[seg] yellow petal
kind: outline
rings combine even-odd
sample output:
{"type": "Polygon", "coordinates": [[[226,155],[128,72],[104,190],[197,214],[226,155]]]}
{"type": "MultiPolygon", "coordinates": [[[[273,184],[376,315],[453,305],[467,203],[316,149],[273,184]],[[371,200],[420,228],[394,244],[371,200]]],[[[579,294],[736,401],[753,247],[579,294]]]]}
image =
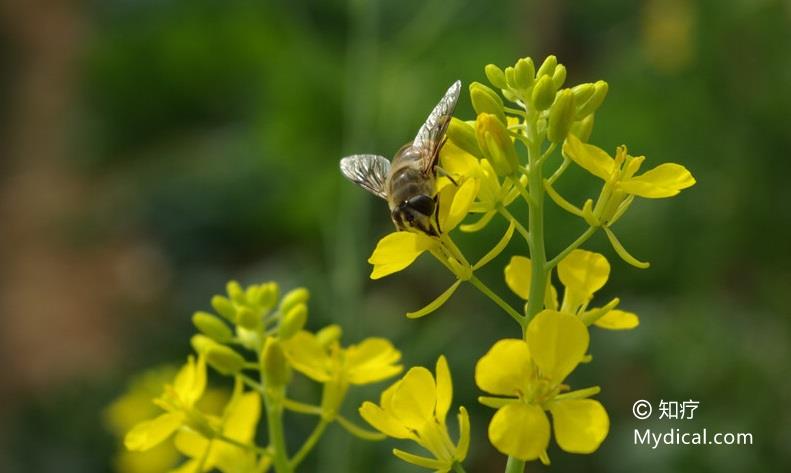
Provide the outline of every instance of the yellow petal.
{"type": "Polygon", "coordinates": [[[589,336],[587,328],[577,316],[565,313],[548,310],[544,310],[535,316],[528,325],[527,334],[527,342],[529,346],[530,355],[543,374],[559,384],[581,361],[587,351],[589,342],[589,336]]]}
{"type": "Polygon", "coordinates": [[[533,374],[529,349],[527,343],[520,339],[505,339],[497,341],[486,354],[477,362],[475,370],[475,380],[479,388],[492,394],[507,396],[515,396],[522,391],[528,380],[532,378],[533,374]]]}
{"type": "Polygon", "coordinates": [[[513,256],[508,264],[505,268],[505,279],[508,286],[512,291],[524,300],[528,299],[530,287],[532,266],[530,259],[522,256],[513,256]]]}
{"type": "Polygon", "coordinates": [[[366,384],[381,381],[401,372],[403,366],[396,364],[401,359],[401,353],[395,349],[391,342],[383,338],[372,338],[366,339],[359,344],[349,346],[346,351],[347,380],[353,384],[366,384]]]}
{"type": "Polygon", "coordinates": [[[412,438],[410,431],[386,411],[372,402],[367,401],[362,404],[359,410],[360,416],[374,428],[390,437],[402,439],[412,438]]]}
{"type": "Polygon", "coordinates": [[[591,453],[596,450],[608,434],[609,426],[609,419],[606,411],[599,401],[589,399],[582,399],[578,400],[562,400],[551,404],[550,409],[552,414],[556,441],[561,448],[570,453],[591,453]]]}
{"type": "Polygon", "coordinates": [[[474,200],[477,194],[479,185],[477,179],[466,179],[458,188],[448,187],[441,192],[439,198],[440,212],[438,217],[439,221],[440,229],[443,233],[447,233],[454,229],[467,215],[474,200]]]}
{"type": "Polygon", "coordinates": [[[319,382],[325,382],[331,380],[330,368],[331,360],[323,347],[315,335],[306,331],[301,331],[288,340],[281,343],[283,347],[286,358],[293,368],[312,379],[319,382]]]}
{"type": "Polygon", "coordinates": [[[614,160],[603,150],[593,145],[585,144],[572,134],[568,134],[563,147],[563,155],[571,159],[580,166],[592,174],[606,181],[610,178],[615,166],[614,160]]]}
{"type": "Polygon", "coordinates": [[[594,324],[599,327],[612,330],[618,330],[633,329],[639,325],[639,319],[637,315],[633,313],[620,310],[611,310],[597,320],[594,324]]]}
{"type": "Polygon", "coordinates": [[[547,448],[550,436],[550,426],[546,415],[540,407],[522,403],[512,403],[503,407],[496,412],[489,425],[488,434],[491,442],[497,450],[504,454],[509,455],[524,461],[535,460],[547,448]]]}
{"type": "Polygon", "coordinates": [[[179,412],[173,413],[165,413],[153,419],[141,422],[131,429],[125,437],[125,445],[129,450],[136,451],[145,451],[155,446],[165,440],[181,426],[184,418],[183,414],[179,412]]]}
{"type": "Polygon", "coordinates": [[[401,231],[388,234],[379,241],[368,262],[374,265],[370,278],[377,279],[402,270],[410,265],[423,252],[437,245],[437,241],[422,233],[401,231]]]}
{"type": "Polygon", "coordinates": [[[459,440],[456,447],[455,458],[461,463],[466,457],[469,449],[470,439],[470,426],[469,415],[465,407],[461,406],[459,409],[458,419],[459,429],[459,440]]]}
{"type": "Polygon", "coordinates": [[[440,166],[446,171],[453,176],[477,177],[479,172],[479,164],[477,159],[469,153],[463,150],[452,141],[448,140],[441,149],[440,154],[440,166]]]}
{"type": "Polygon", "coordinates": [[[191,458],[201,458],[209,446],[210,441],[192,429],[183,429],[178,432],[174,438],[174,444],[177,450],[184,455],[191,458]]]}
{"type": "Polygon", "coordinates": [[[232,400],[227,409],[222,430],[226,436],[244,443],[248,442],[253,439],[261,412],[261,396],[256,392],[251,391],[240,394],[237,398],[232,400]]]}
{"type": "Polygon", "coordinates": [[[433,417],[436,400],[436,385],[433,377],[427,369],[422,367],[414,367],[407,372],[394,392],[390,401],[391,414],[407,428],[416,430],[421,428],[425,422],[433,417]]]}
{"type": "Polygon", "coordinates": [[[436,406],[435,410],[437,419],[441,425],[445,425],[446,416],[452,403],[453,388],[451,376],[446,358],[440,355],[436,365],[436,406]]]}
{"type": "Polygon", "coordinates": [[[174,380],[173,387],[180,400],[188,406],[192,406],[202,395],[206,386],[206,365],[204,356],[199,354],[197,362],[194,356],[189,356],[187,363],[183,365],[174,380]]]}
{"type": "Polygon", "coordinates": [[[663,198],[675,196],[683,189],[693,186],[696,182],[693,176],[684,166],[674,163],[664,163],[648,171],[643,174],[632,178],[621,183],[621,188],[628,193],[647,198],[663,198]]]}
{"type": "Polygon", "coordinates": [[[593,294],[604,286],[609,276],[610,270],[610,264],[604,256],[598,253],[577,249],[568,254],[558,265],[558,276],[563,284],[573,295],[571,304],[575,306],[589,301],[593,294]]]}

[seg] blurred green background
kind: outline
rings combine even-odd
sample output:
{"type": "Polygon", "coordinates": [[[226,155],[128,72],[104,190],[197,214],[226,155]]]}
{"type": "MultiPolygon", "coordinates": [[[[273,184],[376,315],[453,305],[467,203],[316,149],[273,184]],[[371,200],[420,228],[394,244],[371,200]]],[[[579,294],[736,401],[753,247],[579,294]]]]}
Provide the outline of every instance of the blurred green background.
{"type": "MultiPolygon", "coordinates": [[[[346,343],[377,334],[394,339],[408,365],[432,365],[441,352],[449,357],[456,387],[456,401],[471,409],[474,435],[468,472],[502,472],[504,461],[484,437],[491,410],[478,406],[472,374],[474,363],[496,339],[515,335],[513,324],[472,288],[464,286],[440,312],[414,322],[402,314],[422,306],[450,284],[450,276],[427,258],[403,273],[377,282],[369,281],[366,259],[378,239],[392,228],[383,204],[340,178],[337,162],[345,153],[372,152],[389,155],[410,138],[451,81],[483,81],[484,64],[511,65],[518,57],[554,54],[569,68],[569,83],[607,79],[611,93],[599,113],[591,141],[611,151],[622,142],[654,164],[671,160],[688,166],[699,183],[674,200],[640,201],[617,227],[621,240],[638,257],[653,262],[650,270],[636,270],[617,259],[599,234],[588,247],[612,257],[613,273],[597,302],[616,295],[641,317],[641,327],[632,333],[592,331],[593,362],[574,373],[575,386],[599,384],[612,421],[610,435],[596,455],[574,456],[551,447],[552,468],[531,464],[526,471],[693,472],[791,471],[790,340],[788,293],[791,282],[789,165],[791,92],[791,3],[782,0],[506,1],[415,0],[381,1],[104,0],[3,2],[0,57],[0,154],[0,472],[115,472],[118,445],[103,409],[126,390],[131,374],[165,363],[181,363],[189,348],[190,319],[230,277],[248,283],[276,279],[287,288],[306,284],[313,292],[310,327],[342,323],[346,343]],[[634,428],[752,432],[753,446],[634,446],[634,428]],[[699,400],[694,421],[637,422],[630,407],[637,400],[699,400]]],[[[417,471],[389,454],[397,442],[364,443],[333,427],[305,465],[305,472],[417,471]]],[[[580,223],[554,208],[549,213],[549,253],[558,252],[581,231],[580,223]]],[[[596,183],[579,172],[570,172],[561,188],[576,200],[595,192],[596,183]]],[[[503,229],[495,225],[482,235],[460,237],[470,254],[480,254],[503,229]]],[[[503,255],[481,276],[504,295],[503,255]]],[[[289,417],[292,444],[310,431],[312,418],[289,417]]],[[[319,392],[303,380],[296,387],[301,400],[317,399],[319,392]]],[[[361,399],[374,397],[377,388],[356,393],[345,405],[349,414],[361,399]]],[[[473,117],[466,93],[457,108],[458,117],[473,117]]],[[[515,238],[508,254],[526,251],[515,238]]]]}

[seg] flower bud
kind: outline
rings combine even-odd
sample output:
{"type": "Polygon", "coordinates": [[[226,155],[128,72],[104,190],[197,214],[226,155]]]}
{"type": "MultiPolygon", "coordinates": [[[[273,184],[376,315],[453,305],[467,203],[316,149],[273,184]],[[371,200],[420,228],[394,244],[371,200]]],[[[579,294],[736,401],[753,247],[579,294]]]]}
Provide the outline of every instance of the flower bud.
{"type": "Polygon", "coordinates": [[[503,89],[501,92],[504,98],[505,98],[510,101],[515,103],[519,101],[520,99],[519,97],[510,90],[508,89],[503,89]]]}
{"type": "Polygon", "coordinates": [[[565,65],[559,64],[555,69],[552,78],[553,85],[556,90],[561,88],[565,81],[567,73],[565,65]]]}
{"type": "Polygon", "coordinates": [[[503,124],[507,123],[503,109],[504,105],[500,97],[490,88],[478,82],[473,82],[469,87],[472,105],[477,114],[485,113],[492,114],[498,118],[503,124]]]}
{"type": "Polygon", "coordinates": [[[515,68],[511,66],[507,66],[504,72],[505,74],[506,83],[508,87],[514,89],[518,88],[516,84],[515,73],[515,68]]]}
{"type": "Polygon", "coordinates": [[[238,309],[237,313],[236,324],[246,329],[251,330],[256,330],[259,328],[261,321],[259,316],[252,310],[246,307],[238,309]]]}
{"type": "Polygon", "coordinates": [[[219,318],[209,313],[201,311],[193,313],[192,322],[200,332],[220,343],[227,343],[232,337],[232,333],[229,327],[219,318]]]}
{"type": "Polygon", "coordinates": [[[210,348],[214,346],[219,345],[214,340],[204,335],[200,334],[196,334],[190,338],[190,343],[196,353],[203,354],[207,353],[210,348]]]}
{"type": "Polygon", "coordinates": [[[279,296],[279,285],[275,282],[268,282],[270,283],[265,283],[260,286],[259,296],[257,302],[263,309],[268,310],[272,308],[275,304],[279,296]]]}
{"type": "Polygon", "coordinates": [[[548,55],[542,64],[539,68],[536,74],[536,79],[544,75],[552,76],[557,65],[557,58],[553,55],[548,55]]]}
{"type": "Polygon", "coordinates": [[[527,89],[532,86],[535,78],[535,68],[532,59],[528,57],[529,58],[523,58],[518,60],[515,66],[514,80],[518,88],[523,89],[527,89]]]}
{"type": "Polygon", "coordinates": [[[505,127],[494,115],[483,113],[478,115],[476,122],[476,136],[479,145],[484,155],[490,162],[498,174],[502,176],[507,176],[514,175],[518,170],[518,158],[512,141],[505,127]]]}
{"type": "Polygon", "coordinates": [[[551,142],[558,143],[562,143],[568,133],[573,122],[576,109],[575,106],[575,98],[573,92],[569,89],[562,89],[557,95],[555,102],[550,109],[548,121],[547,137],[551,142]]]}
{"type": "Polygon", "coordinates": [[[289,383],[291,376],[291,370],[280,342],[275,337],[268,337],[261,354],[261,359],[262,371],[264,374],[264,383],[269,388],[283,387],[289,383]]]}
{"type": "Polygon", "coordinates": [[[245,298],[244,297],[244,291],[238,282],[234,280],[230,280],[226,285],[226,291],[228,295],[231,300],[237,303],[243,303],[245,298]]]}
{"type": "Polygon", "coordinates": [[[303,328],[307,319],[307,306],[303,303],[299,303],[288,311],[281,319],[278,329],[278,334],[281,340],[288,340],[303,328]]]}
{"type": "Polygon", "coordinates": [[[602,104],[608,92],[608,83],[600,80],[593,84],[594,90],[589,99],[578,106],[576,114],[576,118],[579,119],[583,118],[590,114],[595,112],[602,104]]]}
{"type": "Polygon", "coordinates": [[[550,107],[555,99],[555,91],[552,80],[549,76],[544,75],[539,78],[533,88],[532,95],[532,101],[534,106],[537,110],[542,111],[550,107]]]}
{"type": "Polygon", "coordinates": [[[209,347],[205,354],[206,358],[206,362],[223,375],[232,375],[242,370],[244,366],[245,362],[244,358],[239,354],[227,346],[216,344],[213,346],[209,347]]]}
{"type": "Polygon", "coordinates": [[[484,72],[487,78],[491,84],[498,88],[502,89],[507,88],[505,77],[503,70],[497,66],[493,64],[489,64],[485,66],[484,72]]]}
{"type": "Polygon", "coordinates": [[[319,342],[324,348],[328,348],[332,344],[339,340],[342,335],[342,329],[339,325],[335,324],[331,324],[323,328],[316,333],[316,336],[319,342]]]}
{"type": "Polygon", "coordinates": [[[301,303],[307,303],[310,296],[309,291],[303,287],[293,289],[285,294],[280,303],[279,309],[282,316],[288,313],[291,308],[301,303]]]}
{"type": "Polygon", "coordinates": [[[577,104],[582,104],[586,102],[593,94],[595,88],[593,83],[582,83],[584,84],[579,84],[573,87],[572,90],[575,95],[575,100],[577,104]]]}
{"type": "Polygon", "coordinates": [[[594,120],[595,114],[590,114],[583,119],[579,121],[574,122],[571,127],[569,132],[573,134],[579,138],[583,143],[587,143],[587,142],[591,135],[594,124],[594,120]]]}
{"type": "Polygon", "coordinates": [[[249,305],[257,305],[261,292],[261,287],[257,285],[249,285],[245,291],[244,296],[244,301],[249,305]]]}
{"type": "Polygon", "coordinates": [[[469,124],[455,117],[452,117],[446,133],[449,139],[457,146],[464,151],[478,158],[482,157],[481,151],[478,144],[475,134],[475,128],[469,124]]]}
{"type": "Polygon", "coordinates": [[[215,295],[211,300],[211,304],[215,311],[220,315],[232,322],[235,322],[236,318],[236,309],[234,305],[228,298],[219,295],[215,295]]]}

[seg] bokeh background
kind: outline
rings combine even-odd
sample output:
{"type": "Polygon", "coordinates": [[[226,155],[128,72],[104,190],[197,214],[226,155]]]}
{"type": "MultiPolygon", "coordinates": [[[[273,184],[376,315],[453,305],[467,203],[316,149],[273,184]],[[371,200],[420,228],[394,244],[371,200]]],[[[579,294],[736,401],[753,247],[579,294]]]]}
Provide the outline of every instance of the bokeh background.
{"type": "MultiPolygon", "coordinates": [[[[592,141],[609,150],[624,142],[651,162],[677,161],[692,169],[699,183],[674,200],[639,202],[617,228],[622,240],[635,255],[654,264],[644,272],[618,261],[600,234],[588,246],[613,257],[613,274],[598,301],[617,295],[642,317],[639,329],[629,333],[593,331],[594,362],[575,373],[575,385],[599,384],[612,420],[611,436],[594,456],[573,456],[551,447],[552,468],[531,464],[527,471],[692,472],[791,471],[790,351],[791,219],[790,203],[791,3],[781,0],[504,1],[478,2],[459,0],[315,1],[171,0],[3,1],[0,40],[0,370],[0,472],[156,471],[121,455],[114,431],[149,406],[139,399],[109,415],[106,407],[127,390],[133,373],[182,361],[189,347],[190,319],[231,277],[247,283],[276,279],[287,288],[306,284],[312,291],[310,327],[342,323],[347,343],[371,335],[389,336],[402,349],[407,365],[433,365],[439,352],[448,355],[456,381],[456,401],[471,408],[474,437],[468,472],[501,472],[505,460],[488,445],[484,430],[492,411],[476,404],[473,363],[498,337],[515,336],[513,324],[473,289],[464,286],[440,312],[414,322],[402,315],[423,305],[447,286],[451,277],[428,258],[401,274],[376,282],[368,281],[367,255],[391,226],[383,204],[340,178],[336,162],[344,154],[369,151],[389,155],[410,138],[451,80],[482,81],[484,64],[511,65],[518,57],[554,54],[568,67],[570,83],[607,79],[611,92],[597,119],[592,141]],[[633,445],[634,427],[674,428],[753,433],[753,446],[648,448],[633,445]],[[637,422],[630,413],[636,399],[697,400],[701,403],[692,422],[637,422]]],[[[364,443],[333,427],[304,467],[307,472],[417,471],[389,455],[394,442],[364,443]]],[[[580,231],[580,223],[554,209],[549,213],[550,251],[557,252],[580,231]]],[[[594,181],[572,171],[561,188],[577,200],[595,191],[594,181]]],[[[471,254],[479,254],[503,229],[495,224],[490,232],[461,239],[471,254]]],[[[482,276],[503,294],[503,255],[482,276]]],[[[308,432],[312,419],[289,417],[292,444],[308,432]]],[[[348,400],[347,413],[376,390],[362,391],[348,400]]],[[[134,383],[138,392],[157,383],[155,372],[134,383]]],[[[472,117],[468,96],[463,95],[456,115],[472,117]]],[[[303,381],[298,392],[307,401],[319,393],[303,381]]],[[[515,237],[510,252],[525,252],[515,237]]]]}

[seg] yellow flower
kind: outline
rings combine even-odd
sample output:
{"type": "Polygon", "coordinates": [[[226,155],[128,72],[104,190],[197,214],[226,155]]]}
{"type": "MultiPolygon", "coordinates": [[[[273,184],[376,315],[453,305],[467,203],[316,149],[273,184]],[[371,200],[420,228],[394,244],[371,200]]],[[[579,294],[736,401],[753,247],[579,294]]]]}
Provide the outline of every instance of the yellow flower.
{"type": "MultiPolygon", "coordinates": [[[[558,265],[558,276],[565,289],[562,304],[558,308],[557,291],[550,283],[545,300],[545,306],[550,309],[579,316],[588,325],[593,324],[601,328],[616,330],[631,329],[639,326],[639,318],[635,313],[615,309],[620,300],[616,298],[604,306],[588,309],[588,305],[596,292],[603,287],[609,277],[610,265],[604,256],[598,253],[577,249],[569,253],[558,265]]],[[[528,298],[531,278],[531,260],[522,256],[513,256],[505,269],[505,281],[512,291],[525,300],[528,298]]]]}
{"type": "MultiPolygon", "coordinates": [[[[518,197],[519,193],[511,178],[504,178],[502,184],[497,173],[487,159],[478,159],[458,146],[452,141],[448,141],[443,147],[440,153],[440,161],[442,168],[452,175],[475,179],[480,182],[479,190],[475,200],[470,208],[470,212],[483,214],[477,222],[460,226],[460,230],[467,232],[472,232],[480,230],[486,226],[496,214],[499,206],[507,207],[518,197]]],[[[522,176],[523,184],[526,184],[526,177],[522,176]]]]}
{"type": "Polygon", "coordinates": [[[286,357],[293,368],[311,379],[324,384],[324,395],[322,401],[322,415],[325,420],[332,420],[336,417],[349,385],[362,385],[378,382],[391,377],[401,372],[403,368],[399,363],[402,354],[385,338],[367,338],[360,343],[343,348],[336,338],[324,345],[318,336],[306,331],[301,331],[292,338],[282,343],[286,357]]]}
{"type": "Polygon", "coordinates": [[[636,175],[645,159],[643,156],[635,157],[629,155],[625,146],[618,147],[615,158],[610,157],[605,151],[593,145],[584,143],[572,134],[567,137],[563,147],[564,155],[592,174],[604,180],[605,185],[595,206],[592,210],[592,216],[598,225],[611,225],[623,214],[635,196],[655,199],[675,196],[682,190],[693,186],[696,182],[693,176],[684,166],[674,163],[664,163],[640,175],[636,175]]]}
{"type": "MultiPolygon", "coordinates": [[[[454,185],[445,185],[438,191],[438,200],[439,204],[438,215],[439,226],[443,234],[439,237],[433,237],[421,232],[402,231],[392,232],[381,239],[378,243],[368,262],[374,266],[371,275],[371,279],[378,279],[402,270],[414,262],[423,252],[435,250],[446,253],[450,250],[443,241],[443,237],[460,223],[468,213],[471,205],[478,191],[478,182],[474,179],[465,179],[458,187],[454,185]]],[[[462,262],[454,261],[460,266],[462,262]]]]}
{"type": "Polygon", "coordinates": [[[383,392],[378,405],[366,401],[359,409],[361,416],[372,426],[386,435],[395,438],[412,440],[432,454],[433,458],[412,454],[395,448],[393,453],[404,461],[440,472],[447,472],[466,457],[469,445],[469,418],[465,407],[460,407],[458,417],[460,435],[458,443],[454,444],[451,439],[446,426],[446,417],[452,402],[452,382],[446,359],[441,355],[436,364],[436,380],[428,369],[421,367],[410,368],[406,375],[383,392]]]}
{"type": "MultiPolygon", "coordinates": [[[[172,473],[190,473],[211,471],[216,469],[224,473],[242,473],[258,471],[256,454],[250,449],[245,449],[217,438],[209,439],[192,429],[181,429],[175,437],[175,447],[189,459],[172,473]]],[[[211,422],[218,426],[216,430],[224,437],[240,443],[252,446],[261,410],[261,399],[258,393],[250,391],[243,392],[241,381],[237,381],[233,395],[226,407],[222,418],[212,418],[211,422]]]]}
{"type": "Polygon", "coordinates": [[[203,395],[206,385],[206,365],[204,357],[200,355],[197,360],[191,355],[187,362],[179,371],[171,384],[166,385],[164,393],[154,402],[166,412],[153,419],[147,420],[139,423],[128,432],[125,438],[125,444],[128,449],[134,451],[145,451],[157,445],[168,438],[183,425],[190,421],[197,421],[199,417],[194,416],[194,405],[203,395]]]}
{"type": "Polygon", "coordinates": [[[587,398],[599,392],[598,387],[569,392],[563,381],[584,358],[589,344],[589,336],[586,327],[576,316],[545,309],[533,318],[528,326],[526,340],[506,339],[498,341],[477,363],[475,372],[476,384],[483,390],[500,397],[479,397],[483,404],[498,409],[490,422],[488,432],[490,441],[501,452],[524,461],[540,458],[544,463],[548,463],[546,452],[550,437],[550,423],[545,411],[552,413],[556,443],[564,450],[571,453],[591,453],[597,449],[608,433],[609,419],[604,407],[597,401],[587,398]]]}

